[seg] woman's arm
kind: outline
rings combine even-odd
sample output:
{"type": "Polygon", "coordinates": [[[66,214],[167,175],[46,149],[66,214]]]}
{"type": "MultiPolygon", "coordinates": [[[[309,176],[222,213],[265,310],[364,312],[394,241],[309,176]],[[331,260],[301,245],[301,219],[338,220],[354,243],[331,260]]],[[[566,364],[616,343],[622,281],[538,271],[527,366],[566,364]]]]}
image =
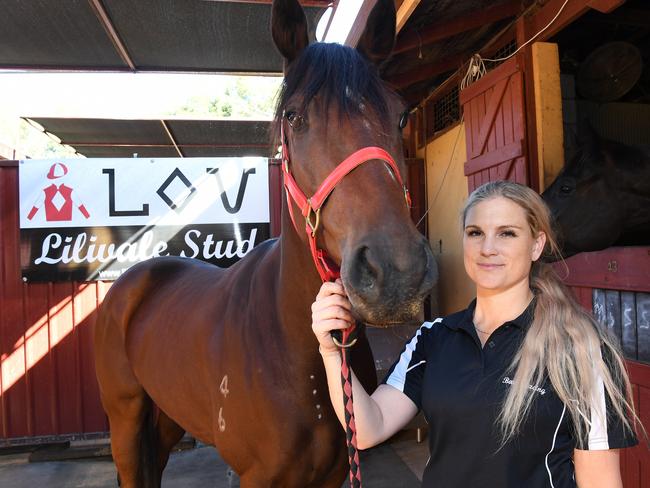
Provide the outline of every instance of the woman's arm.
{"type": "MultiPolygon", "coordinates": [[[[352,372],[353,397],[358,448],[364,449],[374,446],[392,436],[412,419],[417,412],[417,407],[405,394],[388,385],[380,385],[370,397],[352,372]]],[[[324,283],[312,307],[312,328],[319,341],[321,353],[326,371],[331,402],[342,425],[345,425],[341,383],[340,379],[341,363],[339,350],[331,338],[330,331],[349,327],[354,320],[350,312],[351,306],[346,297],[342,284],[338,281],[333,283],[324,283]]]]}
{"type": "Polygon", "coordinates": [[[601,450],[584,450],[574,449],[574,460],[576,483],[579,488],[623,488],[620,472],[619,455],[619,449],[601,450]]]}

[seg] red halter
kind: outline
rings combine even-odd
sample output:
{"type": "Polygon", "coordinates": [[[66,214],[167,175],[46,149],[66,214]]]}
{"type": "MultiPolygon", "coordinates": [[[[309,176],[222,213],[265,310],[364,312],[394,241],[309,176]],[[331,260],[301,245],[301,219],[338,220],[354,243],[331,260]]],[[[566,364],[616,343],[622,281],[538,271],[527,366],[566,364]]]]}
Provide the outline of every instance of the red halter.
{"type": "Polygon", "coordinates": [[[313,260],[322,281],[333,281],[340,276],[338,268],[328,257],[326,252],[318,248],[316,242],[316,235],[320,222],[320,211],[326,200],[339,182],[356,167],[366,162],[378,159],[383,161],[390,166],[394,176],[402,187],[407,204],[410,208],[411,201],[409,192],[401,177],[399,170],[394,160],[388,152],[379,147],[371,146],[357,150],[340,163],[326,178],[311,198],[307,198],[298,186],[289,169],[290,158],[284,133],[285,118],[283,113],[281,125],[282,159],[282,168],[284,179],[284,183],[290,215],[296,231],[300,232],[293,213],[292,199],[299,207],[305,220],[305,227],[313,260]]]}
{"type": "MultiPolygon", "coordinates": [[[[285,116],[283,112],[281,124],[282,164],[284,183],[290,215],[296,231],[300,233],[294,217],[291,199],[298,205],[305,220],[305,227],[314,264],[323,282],[336,280],[340,275],[338,267],[328,257],[325,251],[317,248],[316,235],[320,221],[320,211],[326,200],[339,182],[356,167],[368,161],[379,159],[388,164],[398,182],[402,186],[407,204],[412,205],[407,187],[403,183],[398,167],[389,153],[378,147],[365,147],[353,153],[340,163],[326,178],[311,198],[307,198],[298,186],[290,171],[289,165],[290,159],[284,132],[285,116]]],[[[361,488],[361,473],[356,440],[356,428],[354,418],[351,371],[349,367],[349,348],[355,344],[356,338],[351,339],[355,334],[356,324],[341,331],[340,341],[334,333],[332,339],[341,349],[341,374],[348,455],[350,467],[350,488],[361,488]]]]}

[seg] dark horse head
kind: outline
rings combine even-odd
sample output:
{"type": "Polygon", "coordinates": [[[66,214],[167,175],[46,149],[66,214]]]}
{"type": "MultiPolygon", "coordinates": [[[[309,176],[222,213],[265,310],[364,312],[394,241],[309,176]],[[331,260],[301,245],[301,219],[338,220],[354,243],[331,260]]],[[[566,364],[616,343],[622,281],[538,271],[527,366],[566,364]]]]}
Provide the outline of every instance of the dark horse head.
{"type": "Polygon", "coordinates": [[[615,244],[620,245],[650,244],[650,156],[647,151],[601,138],[591,127],[586,126],[579,135],[579,148],[576,154],[565,166],[556,179],[542,195],[552,211],[564,257],[568,257],[577,253],[604,249],[615,244]]]}
{"type": "MultiPolygon", "coordinates": [[[[290,170],[303,193],[309,197],[341,162],[357,150],[370,146],[382,148],[392,155],[401,174],[405,175],[400,125],[405,107],[399,98],[380,80],[377,64],[387,58],[393,48],[395,33],[395,9],[392,0],[379,0],[369,16],[367,24],[356,49],[332,43],[309,43],[305,14],[296,0],[275,0],[273,7],[272,31],[275,44],[285,60],[285,79],[279,97],[276,114],[276,127],[283,123],[291,164],[290,170]]],[[[370,324],[383,325],[414,320],[421,311],[422,299],[435,283],[437,270],[428,242],[417,230],[411,221],[403,190],[396,180],[395,174],[383,160],[373,159],[359,166],[342,179],[328,198],[321,212],[317,243],[340,269],[345,288],[360,320],[370,324]]],[[[297,222],[297,230],[305,250],[308,245],[303,223],[297,222]]],[[[294,232],[286,217],[283,222],[283,233],[294,232]]],[[[300,210],[293,204],[293,213],[302,221],[300,210]]]]}

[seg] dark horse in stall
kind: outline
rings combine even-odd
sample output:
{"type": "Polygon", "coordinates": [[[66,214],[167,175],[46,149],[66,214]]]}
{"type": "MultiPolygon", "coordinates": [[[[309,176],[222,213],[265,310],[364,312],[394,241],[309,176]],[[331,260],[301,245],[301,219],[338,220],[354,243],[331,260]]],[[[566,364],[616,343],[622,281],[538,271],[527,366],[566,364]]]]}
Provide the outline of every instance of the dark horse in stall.
{"type": "Polygon", "coordinates": [[[563,256],[568,257],[581,252],[601,250],[614,245],[650,245],[650,151],[601,138],[590,126],[586,126],[580,136],[579,149],[542,196],[552,211],[559,238],[563,256]]]}
{"type": "MultiPolygon", "coordinates": [[[[133,267],[113,284],[101,308],[95,334],[96,369],[103,405],[110,422],[112,451],[122,488],[158,487],[171,449],[186,431],[207,444],[215,445],[223,459],[240,475],[241,487],[340,487],[348,471],[344,432],[331,409],[323,366],[311,328],[311,304],[321,284],[312,260],[304,231],[296,232],[285,201],[282,210],[282,237],[261,244],[231,268],[223,269],[187,258],[155,258],[133,267]]],[[[395,10],[392,0],[380,0],[374,7],[357,49],[321,43],[309,44],[305,16],[296,0],[275,0],[273,5],[272,32],[276,45],[285,59],[285,78],[276,113],[276,124],[283,124],[292,161],[290,169],[303,192],[309,196],[341,161],[362,147],[380,146],[393,156],[402,173],[404,169],[399,124],[403,107],[398,98],[379,79],[376,65],[389,55],[395,36],[395,10]]],[[[334,189],[322,211],[318,244],[340,268],[342,279],[360,322],[385,325],[415,320],[421,311],[422,299],[435,282],[437,272],[429,245],[410,220],[402,189],[384,161],[373,159],[352,171],[334,189]]],[[[360,337],[352,352],[352,364],[368,388],[376,382],[374,364],[365,335],[360,337]]],[[[294,204],[293,215],[301,216],[294,204]]]]}

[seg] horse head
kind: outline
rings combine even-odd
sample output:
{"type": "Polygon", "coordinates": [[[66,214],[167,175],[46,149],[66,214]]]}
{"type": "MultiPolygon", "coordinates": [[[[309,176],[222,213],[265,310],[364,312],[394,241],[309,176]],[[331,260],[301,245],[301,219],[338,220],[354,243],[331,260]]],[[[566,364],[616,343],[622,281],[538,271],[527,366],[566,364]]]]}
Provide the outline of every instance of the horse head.
{"type": "MultiPolygon", "coordinates": [[[[339,268],[342,280],[358,318],[367,324],[385,325],[413,320],[420,314],[423,298],[433,286],[437,277],[437,269],[429,244],[411,222],[405,191],[400,182],[400,174],[405,175],[401,132],[405,119],[405,107],[398,96],[381,81],[377,66],[391,53],[395,36],[395,10],[393,0],[379,0],[371,12],[356,49],[336,44],[318,42],[310,44],[304,12],[296,0],[274,0],[272,14],[272,32],[274,41],[285,62],[285,79],[279,96],[276,114],[277,132],[285,142],[286,171],[306,197],[313,195],[339,171],[344,160],[359,157],[362,148],[371,148],[375,151],[335,182],[320,212],[315,238],[316,246],[326,252],[332,267],[339,268]]],[[[286,207],[294,217],[294,226],[304,250],[310,249],[303,217],[305,209],[291,199],[286,207]]],[[[315,220],[316,216],[308,210],[308,218],[315,220]]]]}
{"type": "Polygon", "coordinates": [[[587,124],[578,133],[578,149],[553,182],[544,192],[542,196],[552,212],[563,256],[568,257],[577,253],[600,250],[615,244],[625,244],[620,240],[627,232],[633,232],[640,223],[647,228],[650,223],[650,214],[638,198],[650,199],[650,187],[648,181],[650,174],[650,158],[642,150],[600,137],[592,127],[587,124]]]}

